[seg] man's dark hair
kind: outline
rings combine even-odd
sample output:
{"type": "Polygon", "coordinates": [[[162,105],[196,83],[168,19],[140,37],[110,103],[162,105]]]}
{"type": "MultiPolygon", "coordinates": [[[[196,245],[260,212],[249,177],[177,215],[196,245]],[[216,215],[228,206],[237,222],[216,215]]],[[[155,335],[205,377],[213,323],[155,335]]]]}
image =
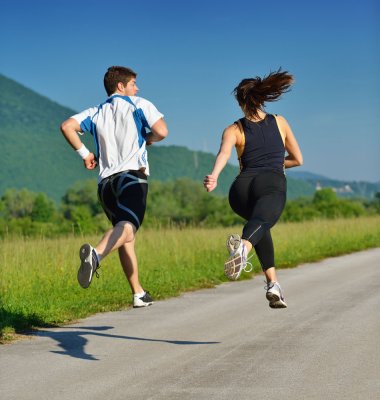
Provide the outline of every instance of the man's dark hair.
{"type": "Polygon", "coordinates": [[[132,79],[137,77],[137,75],[134,71],[129,68],[124,67],[120,66],[110,66],[104,76],[104,86],[106,91],[109,96],[115,92],[117,88],[117,84],[120,82],[126,84],[132,79]]]}

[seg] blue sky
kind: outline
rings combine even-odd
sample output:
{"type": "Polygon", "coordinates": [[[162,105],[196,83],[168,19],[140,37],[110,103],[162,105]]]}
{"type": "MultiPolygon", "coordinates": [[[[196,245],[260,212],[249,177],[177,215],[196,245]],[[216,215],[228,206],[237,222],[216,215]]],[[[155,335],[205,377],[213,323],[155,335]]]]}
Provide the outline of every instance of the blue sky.
{"type": "MultiPolygon", "coordinates": [[[[300,169],[344,180],[380,181],[380,130],[378,121],[380,101],[380,4],[377,0],[307,1],[198,1],[128,1],[70,0],[2,0],[0,12],[0,73],[63,105],[78,111],[102,102],[106,98],[102,82],[104,73],[109,65],[126,65],[138,72],[139,95],[152,101],[165,116],[171,134],[163,144],[183,145],[193,149],[216,153],[219,147],[221,134],[225,127],[240,117],[241,113],[231,92],[241,79],[266,74],[281,67],[295,75],[296,82],[292,90],[279,101],[268,105],[267,110],[285,116],[293,129],[304,155],[304,166],[300,169]]],[[[236,163],[234,154],[230,161],[236,163]]]]}

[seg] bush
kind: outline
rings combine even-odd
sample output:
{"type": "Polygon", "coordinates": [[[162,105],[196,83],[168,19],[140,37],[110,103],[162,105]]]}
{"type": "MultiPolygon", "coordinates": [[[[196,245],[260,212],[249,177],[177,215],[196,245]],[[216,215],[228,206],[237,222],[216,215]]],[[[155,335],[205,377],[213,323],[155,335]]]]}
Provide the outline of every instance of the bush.
{"type": "MultiPolygon", "coordinates": [[[[104,213],[98,201],[96,179],[77,183],[70,188],[63,198],[61,208],[57,210],[54,202],[43,193],[35,193],[25,190],[8,189],[0,200],[0,236],[15,234],[30,236],[37,235],[54,235],[71,233],[78,234],[96,234],[105,232],[111,225],[104,213]]],[[[227,198],[206,192],[201,183],[187,178],[180,178],[170,182],[150,181],[144,226],[159,226],[164,227],[173,226],[184,226],[207,227],[243,225],[244,221],[231,210],[227,198]]],[[[323,189],[316,192],[313,198],[303,198],[288,201],[282,214],[281,221],[286,222],[298,222],[316,219],[347,218],[380,213],[380,193],[377,194],[374,201],[365,203],[359,200],[347,200],[339,198],[332,189],[323,189]]]]}

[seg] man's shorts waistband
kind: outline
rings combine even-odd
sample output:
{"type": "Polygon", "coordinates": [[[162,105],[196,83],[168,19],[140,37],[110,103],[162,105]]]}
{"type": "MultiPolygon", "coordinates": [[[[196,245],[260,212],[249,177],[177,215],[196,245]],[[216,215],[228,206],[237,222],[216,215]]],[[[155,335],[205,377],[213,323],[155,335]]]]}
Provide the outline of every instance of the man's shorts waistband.
{"type": "Polygon", "coordinates": [[[144,179],[147,180],[147,175],[143,172],[140,170],[125,170],[113,174],[102,179],[99,183],[100,185],[102,182],[106,182],[108,180],[113,180],[118,177],[128,174],[140,179],[144,179]]]}

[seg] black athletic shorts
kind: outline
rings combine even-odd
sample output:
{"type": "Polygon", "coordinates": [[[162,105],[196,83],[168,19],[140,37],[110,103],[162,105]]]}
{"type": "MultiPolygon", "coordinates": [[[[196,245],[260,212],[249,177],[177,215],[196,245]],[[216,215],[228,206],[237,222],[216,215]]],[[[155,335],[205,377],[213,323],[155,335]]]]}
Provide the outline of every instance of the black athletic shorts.
{"type": "Polygon", "coordinates": [[[144,218],[146,207],[146,202],[148,190],[147,177],[143,172],[134,170],[129,170],[120,172],[103,179],[98,185],[98,197],[103,209],[111,223],[115,226],[118,222],[125,221],[129,221],[138,229],[141,225],[144,218]]]}

